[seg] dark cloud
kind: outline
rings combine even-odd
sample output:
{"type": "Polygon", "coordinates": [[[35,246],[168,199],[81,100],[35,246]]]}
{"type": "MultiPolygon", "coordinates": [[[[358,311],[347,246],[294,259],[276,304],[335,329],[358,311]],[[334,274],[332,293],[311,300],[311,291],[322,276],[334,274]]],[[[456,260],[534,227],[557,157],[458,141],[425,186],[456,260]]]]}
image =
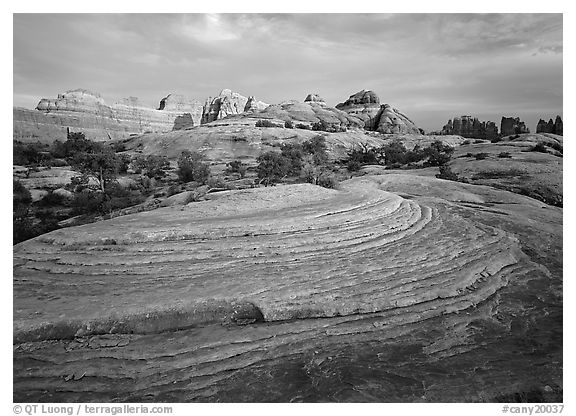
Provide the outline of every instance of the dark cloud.
{"type": "Polygon", "coordinates": [[[226,87],[271,103],[292,99],[302,100],[308,92],[319,92],[332,106],[344,100],[351,94],[363,88],[376,90],[382,100],[402,109],[426,129],[438,129],[450,117],[464,114],[497,116],[502,112],[516,112],[519,117],[532,117],[562,111],[562,15],[552,14],[223,14],[66,14],[16,15],[14,19],[14,105],[33,107],[41,97],[53,97],[66,90],[80,87],[98,91],[110,104],[125,96],[136,95],[147,105],[154,106],[168,93],[182,93],[201,100],[226,87]]]}

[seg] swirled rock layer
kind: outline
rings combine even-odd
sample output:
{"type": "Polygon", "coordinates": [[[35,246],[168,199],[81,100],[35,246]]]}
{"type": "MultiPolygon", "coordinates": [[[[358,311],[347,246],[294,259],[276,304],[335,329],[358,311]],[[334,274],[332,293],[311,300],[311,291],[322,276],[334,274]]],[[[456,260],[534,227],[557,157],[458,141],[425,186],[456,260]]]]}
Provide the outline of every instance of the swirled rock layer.
{"type": "MultiPolygon", "coordinates": [[[[498,380],[507,383],[497,391],[516,389],[525,381],[496,366],[523,347],[500,350],[503,334],[514,333],[507,307],[519,314],[514,295],[503,296],[513,284],[551,278],[549,272],[529,259],[515,233],[471,218],[466,205],[455,206],[450,200],[383,191],[392,183],[369,177],[346,182],[341,190],[329,190],[305,184],[216,194],[212,200],[180,207],[171,207],[53,232],[14,247],[14,400],[79,401],[382,401],[463,400],[480,400],[474,389],[498,380]],[[473,383],[461,381],[470,377],[468,356],[480,370],[473,383]],[[452,360],[462,372],[449,367],[452,360]]],[[[470,204],[481,204],[486,198],[471,195],[469,185],[449,197],[470,204]]],[[[420,188],[445,181],[399,176],[420,188]]]]}

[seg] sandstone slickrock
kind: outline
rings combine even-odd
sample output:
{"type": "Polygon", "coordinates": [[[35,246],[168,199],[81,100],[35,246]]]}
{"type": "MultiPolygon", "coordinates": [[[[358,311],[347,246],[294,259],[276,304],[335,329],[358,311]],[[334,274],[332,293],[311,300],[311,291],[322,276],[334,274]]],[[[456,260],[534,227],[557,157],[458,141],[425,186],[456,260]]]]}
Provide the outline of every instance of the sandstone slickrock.
{"type": "Polygon", "coordinates": [[[387,104],[380,105],[380,98],[372,91],[366,89],[352,95],[343,103],[337,104],[336,108],[362,120],[364,123],[364,128],[387,134],[395,133],[404,134],[421,134],[420,130],[413,121],[396,109],[387,104]]]}
{"type": "Polygon", "coordinates": [[[562,146],[562,136],[555,135],[547,134],[523,134],[511,141],[505,139],[497,143],[486,143],[456,147],[452,160],[448,164],[453,172],[475,184],[487,185],[532,197],[551,205],[563,206],[563,160],[561,153],[554,154],[529,151],[538,143],[546,143],[555,147],[562,146]],[[478,153],[483,153],[486,157],[482,159],[477,159],[473,156],[478,153]],[[504,159],[499,156],[504,152],[509,156],[504,159]]]}
{"type": "Polygon", "coordinates": [[[516,118],[510,117],[502,117],[500,131],[502,135],[506,136],[510,135],[519,134],[530,133],[530,130],[526,127],[524,122],[522,122],[517,116],[516,118]]]}
{"type": "Polygon", "coordinates": [[[447,124],[442,129],[441,134],[452,135],[459,135],[468,138],[487,139],[491,139],[498,136],[498,128],[494,122],[490,121],[479,121],[477,118],[466,115],[459,117],[455,117],[453,120],[449,120],[447,124]]]}
{"type": "Polygon", "coordinates": [[[409,175],[383,175],[347,180],[338,192],[305,184],[231,192],[215,200],[157,210],[53,232],[14,247],[14,401],[263,401],[481,401],[540,385],[562,388],[561,257],[562,211],[526,197],[484,187],[409,175]]]}

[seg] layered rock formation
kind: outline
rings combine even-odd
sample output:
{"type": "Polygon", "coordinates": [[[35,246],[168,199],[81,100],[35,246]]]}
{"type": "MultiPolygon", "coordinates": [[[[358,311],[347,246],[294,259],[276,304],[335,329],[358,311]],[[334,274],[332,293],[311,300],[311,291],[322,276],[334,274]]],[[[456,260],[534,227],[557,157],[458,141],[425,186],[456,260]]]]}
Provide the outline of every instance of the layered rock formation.
{"type": "Polygon", "coordinates": [[[447,124],[442,129],[441,134],[450,135],[459,135],[468,138],[487,139],[491,139],[498,136],[498,128],[494,122],[490,121],[479,121],[478,118],[473,118],[467,115],[456,117],[453,120],[449,120],[447,124]]]}
{"type": "MultiPolygon", "coordinates": [[[[111,106],[107,105],[100,95],[83,89],[77,89],[61,94],[55,99],[42,99],[38,104],[36,110],[14,109],[14,139],[36,138],[47,141],[65,138],[67,128],[83,131],[88,138],[95,140],[106,140],[110,138],[122,138],[134,134],[149,132],[161,132],[170,131],[175,128],[175,122],[178,117],[188,114],[194,124],[200,124],[202,113],[202,104],[178,95],[170,95],[161,100],[159,109],[157,110],[143,106],[135,96],[123,99],[111,106]]],[[[183,123],[179,121],[176,128],[183,123]]],[[[188,119],[187,125],[191,124],[188,119]]]]}
{"type": "Polygon", "coordinates": [[[521,134],[530,133],[530,130],[526,127],[525,123],[521,121],[518,117],[514,118],[510,117],[502,117],[500,130],[502,135],[505,136],[517,134],[521,134]]]}
{"type": "Polygon", "coordinates": [[[170,207],[49,233],[14,247],[14,402],[75,402],[301,401],[442,402],[494,401],[500,395],[562,385],[562,352],[561,211],[522,196],[483,187],[408,175],[386,175],[349,180],[337,192],[306,184],[214,194],[214,200],[177,207],[170,207]]]}
{"type": "Polygon", "coordinates": [[[204,106],[202,120],[202,124],[207,123],[233,115],[237,115],[249,110],[253,111],[263,109],[267,107],[267,104],[255,100],[254,97],[247,98],[238,93],[233,92],[229,89],[223,89],[217,98],[208,98],[204,106]]]}
{"type": "Polygon", "coordinates": [[[205,122],[216,120],[232,114],[237,114],[247,111],[257,111],[266,108],[266,104],[251,97],[250,100],[229,90],[223,90],[220,96],[203,105],[197,101],[178,94],[170,94],[159,101],[158,110],[143,106],[136,97],[127,97],[109,107],[99,94],[82,89],[77,89],[61,94],[55,99],[41,99],[35,111],[19,108],[14,108],[14,139],[36,139],[47,141],[66,138],[66,128],[83,131],[88,138],[95,140],[117,139],[148,132],[165,132],[193,127],[205,122]]]}
{"type": "Polygon", "coordinates": [[[364,124],[365,129],[377,131],[381,133],[390,134],[394,133],[399,134],[421,134],[420,130],[413,121],[396,109],[387,104],[380,105],[380,98],[372,91],[366,89],[352,95],[343,103],[336,104],[336,108],[362,120],[364,124]]]}
{"type": "Polygon", "coordinates": [[[550,133],[559,135],[563,135],[563,123],[561,117],[558,115],[555,120],[549,119],[548,124],[542,119],[539,120],[537,127],[536,133],[550,133]]]}

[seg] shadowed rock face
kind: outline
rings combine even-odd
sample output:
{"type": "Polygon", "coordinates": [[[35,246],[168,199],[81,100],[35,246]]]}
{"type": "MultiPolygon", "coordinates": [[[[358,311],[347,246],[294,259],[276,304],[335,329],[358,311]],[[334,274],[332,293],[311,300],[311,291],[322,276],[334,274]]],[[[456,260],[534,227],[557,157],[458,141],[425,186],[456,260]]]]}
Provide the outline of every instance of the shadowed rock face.
{"type": "Polygon", "coordinates": [[[408,175],[381,175],[347,180],[339,191],[302,184],[215,194],[215,199],[181,207],[170,207],[49,233],[14,247],[14,401],[479,401],[544,384],[561,388],[561,210],[518,195],[483,187],[408,175]]]}
{"type": "Polygon", "coordinates": [[[494,122],[488,121],[480,121],[476,118],[472,118],[471,116],[461,116],[448,121],[448,122],[442,129],[442,134],[452,135],[453,134],[468,138],[489,139],[496,137],[498,134],[498,128],[494,122]]]}
{"type": "Polygon", "coordinates": [[[563,123],[561,118],[558,115],[555,120],[550,119],[547,123],[542,119],[539,120],[537,127],[536,133],[550,133],[554,134],[563,135],[563,123]]]}
{"type": "Polygon", "coordinates": [[[524,122],[520,121],[518,117],[514,118],[510,117],[502,117],[500,131],[502,135],[507,136],[505,135],[521,134],[530,133],[530,130],[526,127],[524,122]]]}

